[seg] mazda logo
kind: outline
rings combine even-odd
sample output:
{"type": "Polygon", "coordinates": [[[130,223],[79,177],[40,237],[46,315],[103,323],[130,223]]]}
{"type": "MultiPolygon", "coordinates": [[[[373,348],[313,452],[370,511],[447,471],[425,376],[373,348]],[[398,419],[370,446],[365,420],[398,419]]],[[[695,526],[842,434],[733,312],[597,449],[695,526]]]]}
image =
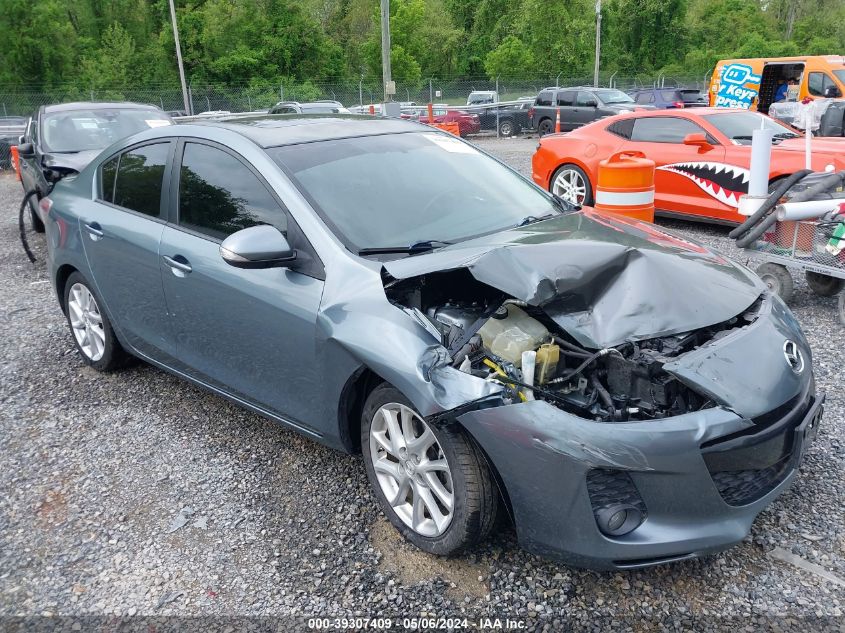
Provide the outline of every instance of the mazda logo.
{"type": "Polygon", "coordinates": [[[803,355],[795,341],[791,340],[786,340],[783,347],[783,352],[787,363],[794,373],[799,374],[804,370],[804,360],[803,355]]]}

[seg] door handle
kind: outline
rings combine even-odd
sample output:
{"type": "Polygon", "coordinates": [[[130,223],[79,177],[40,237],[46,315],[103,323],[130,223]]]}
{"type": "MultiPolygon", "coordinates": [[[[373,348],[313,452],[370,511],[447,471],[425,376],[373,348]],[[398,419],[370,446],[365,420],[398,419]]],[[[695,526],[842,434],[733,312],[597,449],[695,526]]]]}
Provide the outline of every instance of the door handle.
{"type": "Polygon", "coordinates": [[[89,235],[93,241],[98,241],[104,237],[104,233],[99,223],[95,222],[89,223],[84,223],[85,228],[89,235]]]}
{"type": "Polygon", "coordinates": [[[174,257],[162,256],[163,259],[170,268],[174,275],[178,277],[183,277],[193,271],[192,268],[188,261],[182,255],[177,255],[174,257]]]}

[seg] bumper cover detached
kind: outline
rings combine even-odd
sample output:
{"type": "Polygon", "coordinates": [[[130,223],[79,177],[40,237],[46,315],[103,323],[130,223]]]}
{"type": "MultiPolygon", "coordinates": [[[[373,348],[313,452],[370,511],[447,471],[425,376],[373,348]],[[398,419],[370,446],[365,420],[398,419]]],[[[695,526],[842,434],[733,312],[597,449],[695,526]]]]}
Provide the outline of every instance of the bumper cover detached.
{"type": "Polygon", "coordinates": [[[499,472],[509,497],[521,545],[530,551],[576,566],[597,569],[628,569],[664,563],[720,551],[744,539],[756,515],[791,484],[808,444],[813,440],[820,420],[824,396],[816,397],[812,379],[796,397],[761,420],[748,420],[725,408],[718,407],[662,420],[628,423],[599,423],[579,418],[540,400],[467,412],[457,418],[482,447],[499,472]],[[608,536],[597,525],[603,509],[621,503],[639,511],[639,525],[621,536],[608,536]]]}

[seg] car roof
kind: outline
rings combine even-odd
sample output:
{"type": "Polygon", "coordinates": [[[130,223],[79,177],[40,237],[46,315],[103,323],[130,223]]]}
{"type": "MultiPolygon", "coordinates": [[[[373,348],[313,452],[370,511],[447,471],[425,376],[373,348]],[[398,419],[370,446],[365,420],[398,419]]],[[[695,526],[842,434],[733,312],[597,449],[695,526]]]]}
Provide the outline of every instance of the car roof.
{"type": "Polygon", "coordinates": [[[178,125],[193,125],[213,127],[229,130],[244,136],[263,148],[336,139],[398,133],[418,131],[434,131],[430,127],[402,119],[375,117],[367,115],[339,114],[315,115],[295,114],[269,115],[233,117],[190,122],[178,125]]]}
{"type": "Polygon", "coordinates": [[[69,102],[71,103],[53,104],[44,106],[45,113],[93,109],[144,109],[148,110],[161,111],[159,107],[153,105],[128,102],[69,102]]]}
{"type": "Polygon", "coordinates": [[[725,114],[735,112],[749,112],[749,110],[743,109],[736,109],[716,107],[697,107],[686,109],[652,110],[640,110],[621,114],[615,116],[627,118],[636,118],[644,116],[652,116],[683,117],[692,118],[715,114],[725,114]]]}

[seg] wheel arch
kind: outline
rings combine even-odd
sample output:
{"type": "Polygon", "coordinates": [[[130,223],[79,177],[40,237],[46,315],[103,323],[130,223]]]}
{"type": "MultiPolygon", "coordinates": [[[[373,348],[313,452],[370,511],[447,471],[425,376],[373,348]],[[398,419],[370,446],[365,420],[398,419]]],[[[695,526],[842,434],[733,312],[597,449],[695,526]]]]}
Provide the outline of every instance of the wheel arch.
{"type": "Polygon", "coordinates": [[[361,452],[361,418],[365,401],[369,395],[377,386],[386,381],[368,367],[362,365],[348,378],[341,391],[338,406],[338,435],[343,448],[354,455],[361,452]]]}
{"type": "Polygon", "coordinates": [[[61,309],[65,314],[67,309],[65,303],[64,294],[65,286],[69,277],[75,272],[79,272],[77,268],[70,264],[63,264],[57,268],[55,279],[55,289],[61,309]]]}

